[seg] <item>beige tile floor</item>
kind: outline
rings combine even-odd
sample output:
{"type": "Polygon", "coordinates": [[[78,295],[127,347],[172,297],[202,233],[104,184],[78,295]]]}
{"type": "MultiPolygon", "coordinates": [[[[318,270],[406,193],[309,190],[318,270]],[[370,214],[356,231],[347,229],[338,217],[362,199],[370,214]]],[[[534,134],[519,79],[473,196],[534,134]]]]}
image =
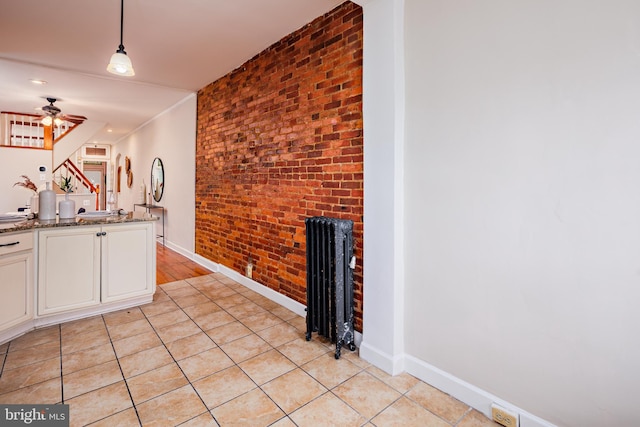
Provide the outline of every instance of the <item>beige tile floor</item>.
{"type": "Polygon", "coordinates": [[[152,304],[36,330],[0,347],[0,403],[70,404],[70,426],[252,426],[437,426],[480,427],[497,425],[466,405],[406,373],[392,377],[345,349],[341,358],[335,361],[333,345],[315,335],[309,343],[304,338],[306,327],[303,318],[220,274],[211,274],[160,285],[152,304]]]}

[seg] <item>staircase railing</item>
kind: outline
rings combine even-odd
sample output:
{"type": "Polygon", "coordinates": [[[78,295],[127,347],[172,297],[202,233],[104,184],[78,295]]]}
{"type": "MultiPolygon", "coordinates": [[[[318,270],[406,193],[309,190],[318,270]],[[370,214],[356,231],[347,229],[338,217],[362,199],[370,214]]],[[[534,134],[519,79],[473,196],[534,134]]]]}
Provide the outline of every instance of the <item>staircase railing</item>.
{"type": "Polygon", "coordinates": [[[0,127],[0,145],[5,146],[42,149],[52,149],[53,145],[84,121],[84,117],[74,121],[64,120],[50,126],[46,126],[41,123],[42,115],[8,112],[4,111],[0,113],[1,118],[0,127]]]}
{"type": "MultiPolygon", "coordinates": [[[[63,163],[54,170],[53,174],[55,175],[61,168],[65,168],[68,176],[72,177],[74,181],[72,187],[76,188],[81,185],[88,189],[90,193],[97,193],[97,188],[93,184],[82,172],[70,159],[66,159],[63,163]]],[[[58,175],[62,176],[62,172],[58,175]]]]}

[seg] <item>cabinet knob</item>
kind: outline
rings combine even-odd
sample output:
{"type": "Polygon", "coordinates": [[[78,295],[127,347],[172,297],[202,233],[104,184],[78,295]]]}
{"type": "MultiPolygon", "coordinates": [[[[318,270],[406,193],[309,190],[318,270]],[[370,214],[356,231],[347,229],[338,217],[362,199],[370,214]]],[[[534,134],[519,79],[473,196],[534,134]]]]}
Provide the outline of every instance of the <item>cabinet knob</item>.
{"type": "Polygon", "coordinates": [[[100,237],[101,236],[101,232],[99,232],[95,234],[97,235],[95,236],[100,237]]]}
{"type": "Polygon", "coordinates": [[[104,230],[101,234],[103,236],[105,236],[107,234],[104,230]]]}

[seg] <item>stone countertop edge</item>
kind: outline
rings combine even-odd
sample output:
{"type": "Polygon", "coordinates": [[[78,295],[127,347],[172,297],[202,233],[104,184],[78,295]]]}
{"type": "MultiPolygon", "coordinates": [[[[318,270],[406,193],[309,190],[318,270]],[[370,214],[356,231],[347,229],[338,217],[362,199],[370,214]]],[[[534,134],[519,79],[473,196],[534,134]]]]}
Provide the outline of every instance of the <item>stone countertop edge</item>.
{"type": "Polygon", "coordinates": [[[158,216],[151,215],[147,213],[137,212],[139,213],[132,212],[127,215],[115,215],[107,217],[91,219],[78,217],[69,219],[41,220],[38,219],[24,220],[14,223],[0,224],[0,234],[10,233],[24,231],[29,231],[39,229],[78,226],[86,226],[105,225],[131,223],[136,222],[155,221],[160,220],[158,216]]]}

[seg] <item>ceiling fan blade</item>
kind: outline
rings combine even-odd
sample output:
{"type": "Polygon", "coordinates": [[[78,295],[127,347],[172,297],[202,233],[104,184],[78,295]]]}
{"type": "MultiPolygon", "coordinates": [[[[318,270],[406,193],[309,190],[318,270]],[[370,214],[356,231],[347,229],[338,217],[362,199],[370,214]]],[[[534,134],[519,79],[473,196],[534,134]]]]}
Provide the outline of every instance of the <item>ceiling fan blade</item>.
{"type": "Polygon", "coordinates": [[[77,115],[63,114],[62,115],[58,117],[63,120],[77,124],[79,124],[85,121],[87,117],[77,115]]]}

